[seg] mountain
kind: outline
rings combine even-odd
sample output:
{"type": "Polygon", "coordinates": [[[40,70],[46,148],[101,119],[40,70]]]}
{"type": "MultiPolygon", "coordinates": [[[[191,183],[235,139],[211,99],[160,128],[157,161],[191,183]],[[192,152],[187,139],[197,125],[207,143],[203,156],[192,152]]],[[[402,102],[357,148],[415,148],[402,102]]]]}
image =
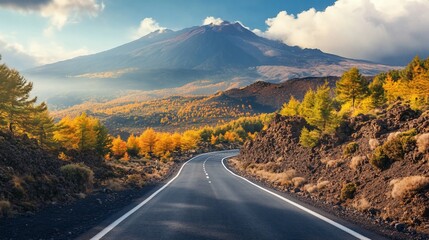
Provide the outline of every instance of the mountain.
{"type": "MultiPolygon", "coordinates": [[[[213,24],[188,28],[178,31],[166,30],[153,32],[139,39],[115,48],[102,52],[42,66],[23,72],[30,80],[39,81],[55,80],[48,83],[47,87],[57,84],[67,90],[77,88],[81,90],[96,89],[101,91],[106,89],[115,90],[125,90],[134,89],[149,90],[179,87],[199,80],[208,80],[212,83],[236,81],[250,83],[260,80],[272,82],[281,82],[296,77],[341,75],[343,71],[353,66],[360,67],[363,73],[369,75],[388,70],[393,67],[357,60],[353,60],[330,54],[325,53],[317,49],[302,49],[258,36],[238,23],[224,22],[218,25],[213,24]]],[[[59,91],[58,86],[52,90],[59,91]]]]}

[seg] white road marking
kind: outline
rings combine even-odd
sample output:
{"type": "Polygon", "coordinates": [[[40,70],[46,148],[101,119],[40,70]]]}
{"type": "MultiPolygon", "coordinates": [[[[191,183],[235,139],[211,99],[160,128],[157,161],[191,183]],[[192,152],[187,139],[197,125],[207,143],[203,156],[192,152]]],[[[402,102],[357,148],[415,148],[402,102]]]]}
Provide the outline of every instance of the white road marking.
{"type": "Polygon", "coordinates": [[[359,239],[364,240],[371,240],[371,239],[364,236],[328,218],[307,208],[281,196],[256,184],[245,178],[236,174],[227,168],[224,163],[224,160],[231,157],[235,156],[237,155],[232,155],[222,159],[221,162],[224,168],[230,173],[236,177],[240,178],[254,186],[290,204],[318,218],[323,221],[324,221],[353,236],[359,239]]]}
{"type": "Polygon", "coordinates": [[[194,157],[189,160],[183,164],[176,176],[155,192],[135,207],[129,211],[112,223],[105,228],[96,235],[89,240],[99,240],[103,237],[114,228],[131,215],[146,204],[157,195],[173,182],[180,174],[186,164],[198,157],[199,157],[210,154],[212,153],[205,153],[194,157]]]}
{"type": "Polygon", "coordinates": [[[207,179],[209,179],[209,176],[206,176],[207,179]]]}
{"type": "Polygon", "coordinates": [[[211,184],[211,181],[208,181],[209,184],[211,184]]]}

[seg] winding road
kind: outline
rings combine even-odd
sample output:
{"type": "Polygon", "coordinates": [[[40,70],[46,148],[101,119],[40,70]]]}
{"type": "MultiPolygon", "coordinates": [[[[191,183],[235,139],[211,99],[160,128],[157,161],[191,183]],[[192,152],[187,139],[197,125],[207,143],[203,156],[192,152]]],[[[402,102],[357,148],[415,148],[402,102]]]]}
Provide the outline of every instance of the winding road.
{"type": "Polygon", "coordinates": [[[91,238],[93,240],[106,239],[181,239],[185,240],[198,239],[309,239],[382,239],[381,237],[342,220],[336,219],[329,215],[290,199],[285,195],[272,190],[263,188],[233,173],[226,168],[223,162],[226,157],[238,154],[237,150],[208,153],[196,156],[183,165],[178,174],[166,184],[146,198],[139,204],[104,228],[91,238]]]}

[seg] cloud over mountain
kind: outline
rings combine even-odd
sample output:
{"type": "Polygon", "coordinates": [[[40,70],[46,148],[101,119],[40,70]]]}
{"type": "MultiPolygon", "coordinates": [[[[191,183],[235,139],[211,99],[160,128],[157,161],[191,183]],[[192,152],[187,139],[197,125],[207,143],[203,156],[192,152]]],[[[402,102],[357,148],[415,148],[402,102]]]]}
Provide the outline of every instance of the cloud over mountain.
{"type": "Polygon", "coordinates": [[[142,37],[148,34],[158,30],[162,31],[166,29],[165,27],[161,27],[157,21],[156,21],[152,18],[144,18],[140,23],[139,28],[136,30],[134,38],[135,39],[142,37]]]}
{"type": "Polygon", "coordinates": [[[418,53],[427,55],[422,57],[427,57],[429,53],[429,32],[425,30],[429,28],[429,0],[391,0],[387,1],[371,0],[338,0],[335,4],[322,11],[317,11],[313,8],[296,15],[289,14],[285,11],[279,12],[277,16],[266,21],[268,27],[266,31],[254,30],[255,33],[274,39],[280,40],[287,44],[308,48],[318,48],[324,51],[347,57],[364,59],[395,64],[408,62],[412,57],[418,53]]]}
{"type": "Polygon", "coordinates": [[[216,18],[212,16],[210,16],[206,17],[203,21],[203,25],[208,25],[212,24],[213,25],[220,25],[225,21],[220,18],[216,18]]]}

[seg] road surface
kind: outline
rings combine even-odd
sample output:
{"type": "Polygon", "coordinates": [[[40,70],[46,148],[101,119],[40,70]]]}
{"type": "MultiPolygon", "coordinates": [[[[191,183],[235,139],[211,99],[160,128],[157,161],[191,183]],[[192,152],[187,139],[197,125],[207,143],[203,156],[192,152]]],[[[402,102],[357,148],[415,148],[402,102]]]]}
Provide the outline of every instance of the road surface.
{"type": "Polygon", "coordinates": [[[272,190],[268,191],[256,186],[248,181],[233,174],[224,167],[221,160],[232,155],[236,155],[239,151],[224,151],[200,155],[187,162],[176,177],[134,209],[115,221],[92,238],[93,240],[100,239],[164,239],[168,240],[177,239],[189,240],[194,239],[291,239],[379,239],[380,237],[350,224],[339,224],[338,220],[332,221],[332,217],[326,218],[298,205],[291,204],[288,199],[278,195],[272,190]]]}

